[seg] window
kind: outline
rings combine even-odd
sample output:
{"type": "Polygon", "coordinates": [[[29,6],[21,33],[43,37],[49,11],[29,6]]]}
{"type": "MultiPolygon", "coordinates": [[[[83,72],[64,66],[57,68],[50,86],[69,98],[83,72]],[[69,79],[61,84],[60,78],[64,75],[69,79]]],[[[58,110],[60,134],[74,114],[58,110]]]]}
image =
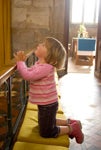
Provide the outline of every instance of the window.
{"type": "Polygon", "coordinates": [[[98,21],[99,3],[100,0],[72,0],[71,7],[71,22],[74,23],[81,23],[92,24],[96,24],[98,21]]]}

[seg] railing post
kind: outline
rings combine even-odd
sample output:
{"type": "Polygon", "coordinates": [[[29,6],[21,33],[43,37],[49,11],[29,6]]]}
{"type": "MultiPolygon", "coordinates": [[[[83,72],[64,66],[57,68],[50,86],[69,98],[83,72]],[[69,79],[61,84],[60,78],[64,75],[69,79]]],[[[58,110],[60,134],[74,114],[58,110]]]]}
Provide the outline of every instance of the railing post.
{"type": "Polygon", "coordinates": [[[9,150],[9,147],[13,133],[12,120],[12,107],[11,103],[12,105],[11,96],[11,80],[12,76],[10,76],[7,80],[7,82],[5,82],[7,85],[7,116],[8,130],[7,136],[5,141],[4,148],[5,150],[9,150]]]}
{"type": "Polygon", "coordinates": [[[11,77],[13,76],[10,76],[7,80],[8,87],[7,98],[8,112],[8,118],[7,116],[8,120],[8,131],[9,129],[8,135],[11,136],[13,132],[12,127],[12,109],[11,102],[12,104],[11,99],[12,99],[11,94],[11,77]]]}

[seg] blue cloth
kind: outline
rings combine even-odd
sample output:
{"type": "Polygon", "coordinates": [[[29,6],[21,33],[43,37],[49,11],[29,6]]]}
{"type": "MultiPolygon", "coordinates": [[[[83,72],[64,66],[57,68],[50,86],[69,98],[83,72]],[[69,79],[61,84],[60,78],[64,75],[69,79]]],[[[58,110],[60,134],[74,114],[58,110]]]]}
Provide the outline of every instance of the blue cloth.
{"type": "Polygon", "coordinates": [[[95,48],[96,40],[91,38],[78,38],[78,50],[81,51],[95,51],[95,48]]]}

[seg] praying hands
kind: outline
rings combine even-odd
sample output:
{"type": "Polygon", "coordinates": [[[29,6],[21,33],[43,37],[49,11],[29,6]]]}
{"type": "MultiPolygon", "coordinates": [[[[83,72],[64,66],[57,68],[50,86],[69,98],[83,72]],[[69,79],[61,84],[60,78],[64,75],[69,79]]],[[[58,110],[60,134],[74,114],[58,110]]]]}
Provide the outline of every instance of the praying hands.
{"type": "Polygon", "coordinates": [[[18,61],[25,61],[27,57],[24,52],[25,51],[18,51],[18,52],[14,54],[15,60],[18,61]]]}

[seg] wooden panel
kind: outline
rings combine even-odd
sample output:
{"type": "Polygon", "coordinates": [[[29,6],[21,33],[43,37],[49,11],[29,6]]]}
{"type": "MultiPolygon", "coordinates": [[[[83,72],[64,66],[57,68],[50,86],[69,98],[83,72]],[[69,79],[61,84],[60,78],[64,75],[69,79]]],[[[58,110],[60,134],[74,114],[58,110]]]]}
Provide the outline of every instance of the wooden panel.
{"type": "Polygon", "coordinates": [[[3,1],[4,3],[4,39],[5,51],[4,49],[5,53],[5,64],[8,64],[11,59],[11,48],[10,44],[11,46],[10,37],[10,22],[11,24],[10,19],[10,0],[5,0],[3,1]]]}
{"type": "Polygon", "coordinates": [[[10,39],[10,22],[11,24],[10,19],[10,0],[0,0],[0,67],[6,65],[8,65],[11,59],[11,49],[10,44],[11,46],[10,39]]]}
{"type": "Polygon", "coordinates": [[[1,67],[3,63],[4,65],[4,53],[3,49],[4,51],[4,47],[3,34],[3,15],[2,17],[3,11],[3,6],[2,8],[3,4],[3,0],[0,0],[0,67],[1,67]]]}
{"type": "Polygon", "coordinates": [[[95,76],[101,79],[101,0],[100,3],[99,8],[99,12],[98,25],[97,38],[97,47],[96,50],[97,48],[96,53],[95,66],[95,76]]]}

